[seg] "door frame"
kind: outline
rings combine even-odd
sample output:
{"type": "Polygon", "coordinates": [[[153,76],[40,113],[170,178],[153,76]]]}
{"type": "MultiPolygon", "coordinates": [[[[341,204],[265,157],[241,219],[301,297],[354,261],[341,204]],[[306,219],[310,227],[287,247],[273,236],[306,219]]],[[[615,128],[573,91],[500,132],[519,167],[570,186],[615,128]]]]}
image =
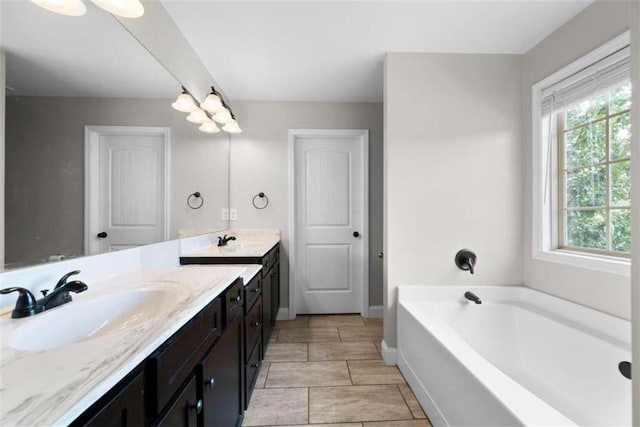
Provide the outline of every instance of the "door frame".
{"type": "Polygon", "coordinates": [[[289,210],[288,217],[288,240],[287,244],[288,250],[289,272],[289,300],[288,315],[289,319],[295,319],[296,315],[295,299],[296,285],[298,277],[296,259],[296,210],[295,197],[296,191],[295,166],[295,144],[297,140],[317,137],[330,138],[359,137],[360,150],[363,158],[362,176],[363,206],[361,217],[362,228],[363,260],[362,270],[363,283],[361,307],[360,313],[364,317],[369,317],[369,129],[288,129],[288,154],[289,158],[288,177],[288,198],[289,210]]]}
{"type": "Polygon", "coordinates": [[[141,135],[162,136],[164,140],[164,221],[163,240],[167,240],[169,236],[170,214],[170,127],[126,126],[110,126],[86,125],[84,129],[84,149],[85,155],[84,170],[84,255],[98,254],[98,243],[90,237],[97,232],[99,217],[98,213],[99,189],[99,139],[101,135],[141,135]]]}

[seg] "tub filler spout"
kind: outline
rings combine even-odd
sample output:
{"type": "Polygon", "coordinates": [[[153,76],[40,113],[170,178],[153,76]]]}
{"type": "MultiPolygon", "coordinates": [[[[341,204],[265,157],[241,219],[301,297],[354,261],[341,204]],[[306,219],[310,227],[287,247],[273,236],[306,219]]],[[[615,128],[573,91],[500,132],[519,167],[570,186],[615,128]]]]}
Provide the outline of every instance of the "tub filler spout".
{"type": "Polygon", "coordinates": [[[480,298],[475,294],[473,292],[467,291],[466,293],[465,291],[464,297],[468,300],[473,302],[476,304],[481,304],[482,302],[480,298]]]}

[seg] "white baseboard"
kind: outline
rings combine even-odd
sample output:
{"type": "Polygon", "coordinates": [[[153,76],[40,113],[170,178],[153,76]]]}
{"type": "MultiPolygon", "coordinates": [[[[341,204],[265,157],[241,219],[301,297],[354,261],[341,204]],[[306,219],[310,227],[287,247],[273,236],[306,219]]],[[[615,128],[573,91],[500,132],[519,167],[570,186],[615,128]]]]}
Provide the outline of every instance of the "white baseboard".
{"type": "Polygon", "coordinates": [[[368,311],[368,317],[371,318],[382,318],[383,316],[383,306],[381,305],[377,305],[375,306],[369,306],[368,311]]]}
{"type": "Polygon", "coordinates": [[[388,347],[388,346],[384,340],[382,342],[382,356],[384,361],[386,365],[396,365],[397,363],[397,348],[395,347],[388,347]]]}
{"type": "Polygon", "coordinates": [[[286,307],[279,309],[276,318],[276,320],[289,320],[289,309],[286,307]]]}

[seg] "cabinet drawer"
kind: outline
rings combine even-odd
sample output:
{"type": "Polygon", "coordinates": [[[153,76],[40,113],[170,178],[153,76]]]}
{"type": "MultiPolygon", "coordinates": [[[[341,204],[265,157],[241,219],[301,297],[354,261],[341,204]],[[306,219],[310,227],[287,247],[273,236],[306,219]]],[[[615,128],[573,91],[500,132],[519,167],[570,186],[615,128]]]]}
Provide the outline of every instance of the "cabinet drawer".
{"type": "Polygon", "coordinates": [[[203,400],[197,398],[197,385],[195,376],[193,376],[182,391],[176,398],[172,405],[156,425],[161,426],[179,427],[181,426],[188,427],[195,427],[197,424],[197,419],[203,408],[203,400]]]}
{"type": "Polygon", "coordinates": [[[249,312],[258,298],[262,292],[262,281],[259,275],[257,275],[244,287],[245,309],[245,315],[249,312]]]}
{"type": "Polygon", "coordinates": [[[253,307],[249,313],[245,318],[244,324],[245,330],[245,356],[247,363],[250,356],[250,352],[254,347],[257,340],[261,337],[263,316],[262,315],[263,305],[261,297],[258,302],[253,307]]]}
{"type": "Polygon", "coordinates": [[[242,313],[242,310],[244,298],[243,281],[239,278],[225,291],[223,298],[223,311],[225,315],[224,322],[224,327],[230,324],[236,316],[242,313]]]}
{"type": "Polygon", "coordinates": [[[166,404],[211,345],[221,334],[221,323],[222,307],[220,299],[216,298],[148,358],[147,365],[147,405],[150,414],[158,413],[166,404]]]}
{"type": "Polygon", "coordinates": [[[245,366],[245,409],[247,409],[249,405],[250,398],[254,388],[259,372],[261,364],[260,357],[261,352],[262,348],[261,342],[259,339],[250,355],[248,360],[245,366]]]}

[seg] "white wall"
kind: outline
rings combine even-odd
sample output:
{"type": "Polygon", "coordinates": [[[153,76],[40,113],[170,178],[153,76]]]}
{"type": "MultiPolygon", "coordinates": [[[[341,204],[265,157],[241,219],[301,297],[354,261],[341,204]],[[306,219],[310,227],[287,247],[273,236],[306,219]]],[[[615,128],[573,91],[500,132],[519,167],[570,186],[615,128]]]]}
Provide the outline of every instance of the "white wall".
{"type": "Polygon", "coordinates": [[[369,292],[370,306],[382,305],[382,261],[376,256],[382,247],[382,104],[369,103],[264,102],[258,101],[233,101],[233,108],[243,130],[242,134],[232,135],[230,146],[230,207],[238,209],[238,221],[231,221],[231,228],[275,228],[280,230],[284,249],[281,253],[281,307],[288,307],[288,179],[288,130],[294,128],[369,129],[370,188],[369,193],[369,235],[370,239],[369,292]],[[253,196],[262,191],[269,197],[270,203],[265,210],[256,210],[251,203],[253,196]]]}
{"type": "Polygon", "coordinates": [[[526,285],[624,318],[630,318],[630,280],[628,276],[612,274],[532,259],[531,239],[532,235],[532,221],[531,204],[532,196],[531,89],[532,85],[629,29],[631,17],[630,12],[630,2],[597,1],[525,54],[523,58],[522,109],[524,152],[524,272],[526,285]]]}
{"type": "Polygon", "coordinates": [[[515,285],[522,284],[522,211],[521,96],[521,56],[512,55],[415,54],[391,53],[386,57],[385,82],[385,205],[385,256],[386,272],[384,314],[384,341],[390,347],[396,346],[396,287],[402,285],[515,285]],[[454,256],[460,248],[470,248],[478,255],[476,275],[461,271],[454,265],[454,256]]]}

